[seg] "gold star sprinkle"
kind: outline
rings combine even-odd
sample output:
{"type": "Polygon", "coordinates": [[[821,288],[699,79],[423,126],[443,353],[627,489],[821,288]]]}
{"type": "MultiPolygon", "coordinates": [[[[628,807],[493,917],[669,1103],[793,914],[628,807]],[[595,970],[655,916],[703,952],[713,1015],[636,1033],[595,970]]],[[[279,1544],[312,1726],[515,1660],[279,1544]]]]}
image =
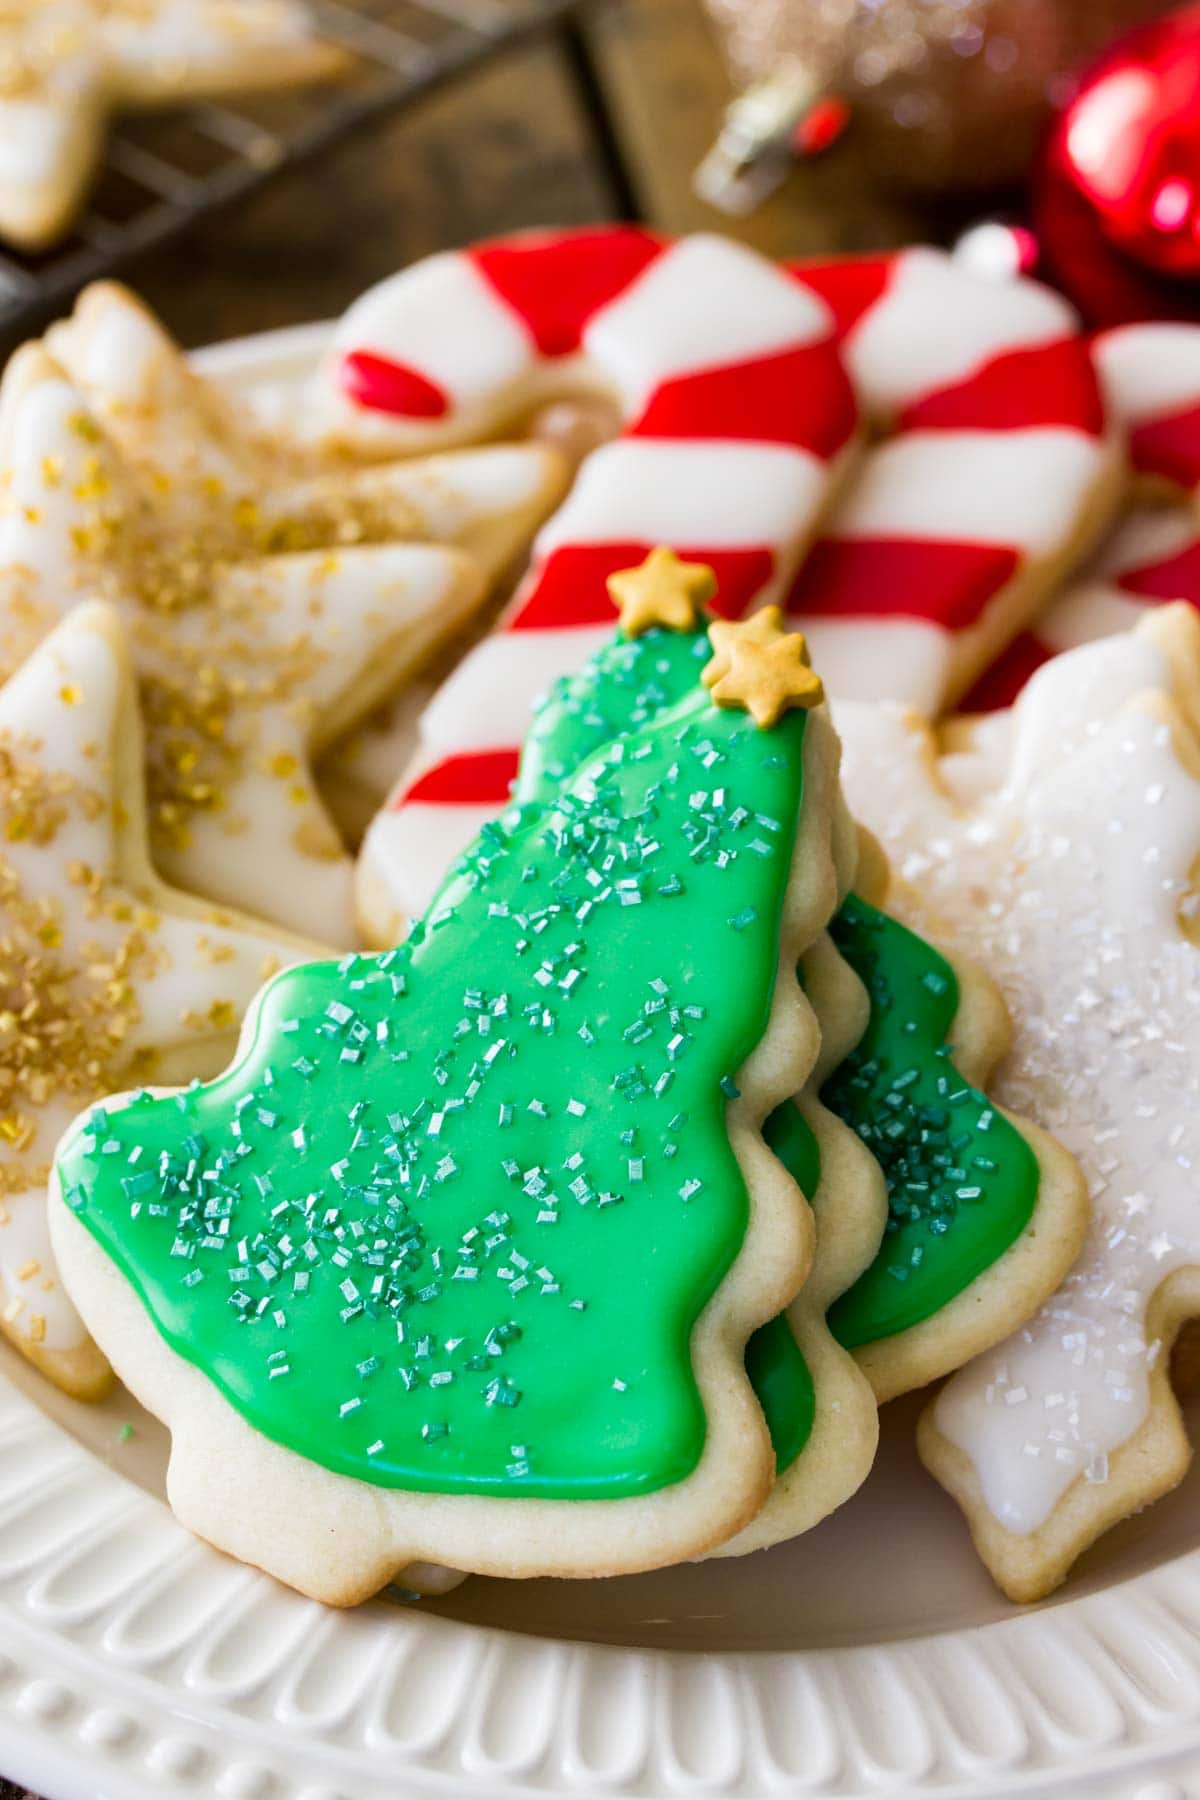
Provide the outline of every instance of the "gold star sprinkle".
{"type": "Polygon", "coordinates": [[[804,634],[784,630],[780,608],[770,605],[743,622],[715,621],[708,628],[714,653],[701,675],[717,706],[740,707],[750,712],[759,728],[771,727],[788,708],[811,708],[824,700],[823,683],[811,668],[804,634]]]}
{"type": "Polygon", "coordinates": [[[620,613],[619,626],[628,638],[634,638],[656,626],[680,632],[693,631],[699,622],[702,609],[715,595],[717,586],[715,574],[707,564],[683,562],[671,548],[661,546],[654,549],[640,566],[612,573],[606,582],[609,594],[620,613]]]}

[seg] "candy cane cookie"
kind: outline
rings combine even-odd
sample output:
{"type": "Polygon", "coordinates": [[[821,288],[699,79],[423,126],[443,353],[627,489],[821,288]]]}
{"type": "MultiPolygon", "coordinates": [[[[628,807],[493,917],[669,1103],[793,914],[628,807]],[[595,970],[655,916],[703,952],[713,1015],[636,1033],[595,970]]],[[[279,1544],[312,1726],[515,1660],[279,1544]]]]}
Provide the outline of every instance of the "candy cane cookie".
{"type": "Polygon", "coordinates": [[[811,291],[749,250],[713,236],[663,243],[638,230],[616,229],[529,237],[432,259],[386,282],[352,308],[341,325],[325,379],[332,398],[313,411],[329,436],[381,452],[472,440],[512,427],[556,395],[600,392],[616,396],[626,423],[620,436],[585,458],[570,496],[536,541],[532,568],[501,628],[468,655],[425,711],[416,761],[367,835],[360,867],[360,918],[371,941],[392,942],[404,918],[420,912],[446,866],[505,802],[534,699],[558,673],[579,665],[610,633],[614,617],[605,579],[663,542],[717,570],[723,609],[733,618],[781,594],[842,468],[854,432],[854,403],[833,347],[829,312],[811,291]]]}
{"type": "Polygon", "coordinates": [[[316,947],[168,889],[152,871],[147,849],[140,732],[134,679],[118,617],[111,608],[90,602],[75,609],[0,690],[0,904],[5,1027],[0,1055],[0,1328],[16,1348],[68,1394],[94,1399],[109,1383],[108,1365],[87,1334],[60,1280],[49,1244],[45,1190],[55,1141],[78,1108],[134,1078],[183,1080],[219,1071],[231,1053],[246,1005],[271,971],[315,952],[316,947]]]}
{"type": "Polygon", "coordinates": [[[844,357],[864,409],[886,436],[867,454],[818,542],[802,565],[785,605],[802,627],[834,697],[903,699],[935,714],[953,703],[1002,650],[1102,531],[1118,498],[1121,459],[1106,426],[1096,378],[1075,314],[1059,296],[1026,279],[986,280],[943,252],[918,247],[880,258],[801,266],[797,273],[825,298],[837,316],[844,357]]]}
{"type": "Polygon", "coordinates": [[[1094,345],[1095,360],[1110,413],[1126,432],[1130,465],[1139,484],[1154,497],[1190,497],[1200,485],[1200,327],[1183,323],[1151,322],[1117,327],[1097,335],[1094,345]]]}
{"type": "Polygon", "coordinates": [[[955,948],[987,958],[1013,1016],[1014,1038],[997,1093],[1048,1125],[1077,1156],[1091,1190],[1092,1220],[1080,1257],[1058,1291],[1024,1327],[950,1380],[921,1423],[921,1454],[963,1506],[977,1545],[998,1583],[1015,1599],[1035,1599],[1058,1585],[1080,1552],[1111,1525],[1176,1484],[1191,1454],[1168,1381],[1168,1351],[1180,1322],[1200,1311],[1195,1147],[1198,979],[1194,880],[1200,840],[1200,623],[1189,606],[1158,608],[1134,632],[1068,651],[1037,672],[1018,700],[1002,766],[987,763],[965,802],[943,783],[934,739],[916,715],[865,707],[841,709],[848,788],[911,884],[902,894],[905,917],[930,918],[955,948]]]}
{"type": "Polygon", "coordinates": [[[400,948],[286,972],[266,988],[228,1073],[178,1095],[127,1095],[84,1113],[60,1146],[54,1242],[72,1291],[124,1378],[173,1433],[167,1493],[178,1515],[214,1544],[333,1604],[361,1600],[414,1560],[506,1575],[619,1573],[701,1554],[748,1522],[770,1491],[775,1455],[743,1368],[747,1338],[801,1287],[813,1246],[803,1196],[762,1142],[761,1123],[818,1053],[816,1023],[793,972],[836,908],[854,865],[838,789],[836,740],[797,636],[723,636],[719,678],[589,760],[530,824],[480,844],[400,948]],[[207,1221],[232,1209],[241,1235],[218,1236],[207,1221]]]}
{"type": "Polygon", "coordinates": [[[951,745],[976,736],[970,716],[1009,708],[1035,670],[1056,654],[1097,639],[1132,630],[1150,608],[1181,600],[1200,610],[1200,534],[1190,507],[1134,505],[1080,576],[986,672],[962,701],[964,722],[950,721],[945,739],[951,745]]]}
{"type": "Polygon", "coordinates": [[[1123,429],[1138,501],[1078,579],[984,674],[961,703],[965,714],[1009,708],[1033,672],[1049,657],[1075,645],[1133,627],[1146,605],[1179,599],[1200,606],[1200,543],[1190,505],[1200,481],[1200,327],[1166,322],[1123,326],[1097,335],[1092,349],[1111,418],[1123,429]]]}

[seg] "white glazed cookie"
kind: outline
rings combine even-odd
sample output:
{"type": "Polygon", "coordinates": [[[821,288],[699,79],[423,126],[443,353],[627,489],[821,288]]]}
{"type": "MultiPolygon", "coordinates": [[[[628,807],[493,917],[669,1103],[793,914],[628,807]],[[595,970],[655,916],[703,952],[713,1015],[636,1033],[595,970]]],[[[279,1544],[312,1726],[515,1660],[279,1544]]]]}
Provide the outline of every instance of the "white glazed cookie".
{"type": "Polygon", "coordinates": [[[109,1381],[107,1364],[88,1337],[56,1273],[46,1221],[46,1184],[55,1140],[80,1106],[135,1078],[182,1080],[219,1071],[233,1049],[244,1010],[268,973],[313,951],[312,946],[168,889],[152,872],[147,853],[140,736],[134,683],[116,614],[104,605],[85,604],[71,614],[0,690],[0,902],[5,1008],[0,1081],[0,1328],[22,1353],[69,1394],[94,1398],[109,1381]]]}
{"type": "Polygon", "coordinates": [[[842,708],[848,790],[910,883],[902,904],[960,949],[987,959],[1012,1011],[1015,1041],[998,1087],[1000,1096],[1050,1127],[1078,1157],[1090,1186],[1094,1216],[1080,1258],[1060,1290],[1026,1326],[952,1379],[922,1421],[922,1454],[963,1505],[985,1562],[1012,1598],[1037,1598],[1062,1580],[1076,1556],[1106,1528],[1175,1484],[1190,1456],[1167,1376],[1169,1346],[1180,1321],[1200,1309],[1194,1181],[1195,1049],[1200,963],[1194,936],[1194,869],[1200,841],[1200,755],[1195,734],[1200,686],[1200,626],[1190,608],[1169,606],[1150,616],[1135,632],[1070,651],[1039,670],[1018,701],[1001,759],[989,750],[975,779],[964,774],[971,744],[958,746],[954,791],[943,783],[932,736],[920,719],[883,708],[842,708]]]}
{"type": "Polygon", "coordinates": [[[157,862],[181,886],[341,944],[352,943],[351,864],[316,792],[309,759],[403,681],[463,626],[559,488],[560,466],[554,452],[536,445],[505,446],[383,469],[338,471],[239,434],[239,421],[195,375],[147,313],[118,289],[86,295],[76,319],[52,332],[53,351],[29,345],[9,365],[0,394],[0,463],[6,483],[0,525],[0,660],[8,671],[81,594],[103,594],[122,609],[129,624],[146,710],[151,832],[157,862]]]}
{"type": "Polygon", "coordinates": [[[507,1575],[618,1573],[699,1555],[746,1524],[768,1495],[775,1458],[742,1364],[749,1334],[795,1296],[811,1261],[812,1225],[800,1192],[762,1142],[762,1120],[816,1061],[819,1034],[794,973],[852,878],[856,845],[837,791],[837,743],[797,638],[778,635],[766,702],[760,640],[725,639],[719,697],[695,680],[679,706],[591,758],[527,827],[482,843],[401,949],[285,973],[264,990],[229,1073],[184,1095],[127,1097],[84,1115],[61,1145],[53,1234],[73,1292],[124,1379],[173,1432],[168,1494],[179,1516],[212,1542],[333,1604],[359,1600],[415,1560],[507,1575]],[[208,1209],[238,1228],[214,1237],[208,1209]]]}
{"type": "Polygon", "coordinates": [[[297,0],[3,0],[0,25],[0,236],[31,251],[42,249],[61,237],[82,205],[103,141],[110,112],[123,107],[150,107],[196,96],[304,82],[336,74],[346,61],[339,49],[316,38],[307,9],[297,0]]]}

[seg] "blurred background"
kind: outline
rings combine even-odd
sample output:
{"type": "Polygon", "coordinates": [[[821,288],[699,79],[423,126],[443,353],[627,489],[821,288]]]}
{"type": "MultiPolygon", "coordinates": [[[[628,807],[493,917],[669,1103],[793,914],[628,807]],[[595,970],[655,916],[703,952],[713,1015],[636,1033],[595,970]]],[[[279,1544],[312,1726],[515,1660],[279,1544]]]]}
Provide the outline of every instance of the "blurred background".
{"type": "Polygon", "coordinates": [[[1200,166],[1200,6],[1169,9],[1150,0],[589,0],[316,0],[317,21],[362,51],[375,86],[360,78],[179,115],[121,121],[77,242],[0,274],[0,304],[9,286],[8,343],[36,328],[35,304],[62,306],[77,281],[120,256],[132,281],[188,345],[339,313],[366,285],[428,251],[533,225],[635,216],[665,231],[725,228],[773,256],[871,251],[919,238],[949,244],[974,229],[970,253],[1032,267],[1061,281],[1092,320],[1200,310],[1200,242],[1192,169],[1200,166]],[[165,223],[176,235],[150,249],[165,223]]]}

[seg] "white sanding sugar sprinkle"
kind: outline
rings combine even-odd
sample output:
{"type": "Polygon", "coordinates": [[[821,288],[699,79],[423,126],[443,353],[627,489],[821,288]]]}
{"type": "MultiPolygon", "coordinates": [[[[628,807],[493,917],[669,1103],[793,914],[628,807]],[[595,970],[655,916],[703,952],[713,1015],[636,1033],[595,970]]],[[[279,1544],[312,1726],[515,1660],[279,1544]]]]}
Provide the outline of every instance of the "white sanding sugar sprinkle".
{"type": "Polygon", "coordinates": [[[955,778],[974,803],[963,809],[928,776],[924,740],[896,711],[844,706],[837,714],[845,745],[844,781],[853,810],[882,841],[895,867],[920,871],[918,892],[897,902],[915,926],[979,962],[1000,984],[1013,1017],[1013,1044],[993,1091],[1004,1104],[1044,1125],[1076,1153],[1088,1181],[1094,1214],[1083,1254],[1058,1293],[1025,1328],[949,1382],[938,1405],[938,1427],[975,1460],[989,1507],[1013,1530],[1034,1530],[1077,1475],[1104,1481],[1111,1457],[1145,1417],[1157,1345],[1148,1343],[1143,1323],[1148,1298],[1170,1272],[1200,1259],[1200,955],[1179,926],[1200,841],[1200,785],[1177,761],[1168,730],[1146,709],[1112,710],[1127,658],[1129,695],[1153,686],[1140,640],[1127,637],[1058,658],[1025,690],[1006,766],[955,778]]]}

